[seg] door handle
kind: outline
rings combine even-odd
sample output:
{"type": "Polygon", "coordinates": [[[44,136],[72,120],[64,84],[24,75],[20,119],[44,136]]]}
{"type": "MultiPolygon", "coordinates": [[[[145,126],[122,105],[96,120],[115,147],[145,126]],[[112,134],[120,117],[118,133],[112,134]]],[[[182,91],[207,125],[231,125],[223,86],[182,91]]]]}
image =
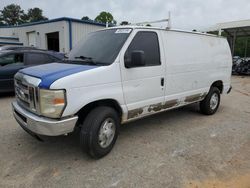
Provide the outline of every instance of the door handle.
{"type": "Polygon", "coordinates": [[[161,86],[164,86],[164,78],[161,78],[161,86]]]}

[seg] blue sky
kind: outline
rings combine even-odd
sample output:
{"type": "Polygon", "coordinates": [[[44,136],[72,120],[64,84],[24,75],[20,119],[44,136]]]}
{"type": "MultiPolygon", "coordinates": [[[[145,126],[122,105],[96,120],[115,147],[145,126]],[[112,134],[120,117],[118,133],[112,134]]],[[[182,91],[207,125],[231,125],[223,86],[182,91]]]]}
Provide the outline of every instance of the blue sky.
{"type": "Polygon", "coordinates": [[[119,22],[126,20],[133,23],[138,22],[162,19],[168,17],[168,11],[171,11],[172,19],[172,25],[174,28],[185,29],[196,29],[201,30],[209,27],[221,22],[231,21],[245,19],[250,19],[250,4],[249,0],[210,0],[206,1],[202,0],[135,0],[131,1],[127,0],[92,0],[90,1],[82,0],[8,0],[0,0],[0,9],[11,3],[19,4],[25,10],[34,7],[38,7],[44,10],[44,15],[50,18],[67,17],[80,18],[83,16],[88,16],[93,19],[102,11],[108,11],[112,13],[115,19],[119,22]]]}

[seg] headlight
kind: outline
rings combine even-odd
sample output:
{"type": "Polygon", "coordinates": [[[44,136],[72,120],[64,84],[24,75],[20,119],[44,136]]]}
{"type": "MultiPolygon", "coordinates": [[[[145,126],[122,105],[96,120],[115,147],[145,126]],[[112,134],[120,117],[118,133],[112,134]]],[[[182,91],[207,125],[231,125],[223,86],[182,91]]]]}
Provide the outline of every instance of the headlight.
{"type": "Polygon", "coordinates": [[[52,90],[40,89],[40,110],[41,114],[47,117],[56,118],[60,118],[66,105],[66,99],[65,90],[52,90]]]}

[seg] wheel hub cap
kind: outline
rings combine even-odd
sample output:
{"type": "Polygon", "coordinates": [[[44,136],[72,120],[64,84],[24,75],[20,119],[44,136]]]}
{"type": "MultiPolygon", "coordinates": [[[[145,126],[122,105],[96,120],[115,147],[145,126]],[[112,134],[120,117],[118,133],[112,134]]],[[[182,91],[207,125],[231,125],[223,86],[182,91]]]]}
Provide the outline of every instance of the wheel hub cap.
{"type": "Polygon", "coordinates": [[[113,119],[109,118],[107,118],[102,124],[99,131],[98,142],[99,140],[99,145],[103,148],[105,148],[109,146],[112,142],[114,138],[115,132],[115,123],[113,119]]]}
{"type": "Polygon", "coordinates": [[[217,93],[214,93],[211,98],[210,101],[210,108],[213,110],[217,107],[219,98],[217,93]]]}

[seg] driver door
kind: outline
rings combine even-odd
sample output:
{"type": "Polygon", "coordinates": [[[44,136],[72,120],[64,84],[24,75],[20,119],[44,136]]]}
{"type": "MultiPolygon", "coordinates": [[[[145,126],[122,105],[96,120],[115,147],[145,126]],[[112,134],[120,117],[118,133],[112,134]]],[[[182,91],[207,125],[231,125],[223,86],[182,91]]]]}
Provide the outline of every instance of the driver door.
{"type": "Polygon", "coordinates": [[[133,33],[130,38],[125,45],[120,59],[121,65],[122,82],[124,97],[128,112],[127,116],[128,120],[140,117],[158,111],[157,105],[161,105],[164,101],[165,87],[165,65],[162,47],[162,44],[159,39],[160,37],[160,31],[150,31],[136,30],[137,32],[133,33]],[[131,60],[131,55],[133,51],[143,51],[145,55],[145,66],[134,66],[126,69],[125,62],[131,60]]]}

